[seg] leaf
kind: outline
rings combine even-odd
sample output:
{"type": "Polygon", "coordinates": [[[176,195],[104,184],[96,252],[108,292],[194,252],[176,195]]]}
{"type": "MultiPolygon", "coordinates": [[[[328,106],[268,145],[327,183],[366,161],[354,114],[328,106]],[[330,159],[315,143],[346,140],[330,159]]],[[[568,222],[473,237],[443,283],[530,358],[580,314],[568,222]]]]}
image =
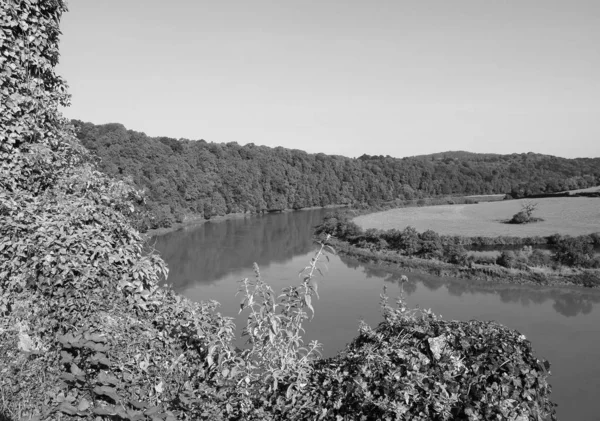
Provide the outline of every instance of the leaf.
{"type": "Polygon", "coordinates": [[[293,391],[293,384],[290,384],[290,385],[287,390],[286,395],[287,400],[288,398],[289,400],[292,395],[293,391]]]}
{"type": "Polygon", "coordinates": [[[154,387],[157,394],[161,394],[163,391],[163,385],[162,381],[154,387]]]}
{"type": "Polygon", "coordinates": [[[61,356],[62,358],[61,363],[68,363],[72,362],[74,358],[73,357],[71,354],[65,351],[61,351],[61,356]]]}
{"type": "Polygon", "coordinates": [[[149,366],[149,362],[146,360],[141,360],[139,364],[140,368],[144,371],[148,371],[147,370],[149,366]]]}
{"type": "Polygon", "coordinates": [[[78,409],[70,404],[66,402],[62,402],[58,409],[58,410],[69,415],[78,415],[78,409]]]}
{"type": "Polygon", "coordinates": [[[130,403],[134,408],[139,409],[143,409],[147,407],[147,404],[144,402],[142,402],[134,399],[130,401],[130,403]]]}
{"type": "Polygon", "coordinates": [[[85,411],[91,406],[89,402],[84,398],[80,401],[80,402],[77,408],[79,412],[80,411],[85,411]]]}
{"type": "Polygon", "coordinates": [[[97,407],[93,409],[93,413],[100,416],[112,416],[116,414],[116,412],[114,406],[110,405],[110,406],[101,407],[97,407]]]}
{"type": "Polygon", "coordinates": [[[149,408],[143,413],[147,416],[151,416],[158,413],[159,412],[161,408],[158,406],[154,406],[149,408]]]}
{"type": "Polygon", "coordinates": [[[111,385],[116,386],[118,383],[118,379],[115,377],[111,375],[107,375],[106,373],[102,372],[98,375],[98,381],[101,383],[105,385],[111,385]]]}
{"type": "Polygon", "coordinates": [[[307,306],[312,312],[312,317],[310,318],[314,317],[315,312],[313,307],[311,303],[311,297],[308,293],[305,297],[305,302],[307,306]]]}
{"type": "Polygon", "coordinates": [[[24,333],[25,332],[20,332],[19,335],[19,339],[18,348],[22,351],[26,353],[30,353],[36,350],[35,345],[33,341],[28,334],[24,333]]]}
{"type": "Polygon", "coordinates": [[[96,353],[90,357],[90,362],[95,365],[102,365],[108,367],[110,366],[110,361],[106,356],[105,354],[101,353],[96,353]]]}
{"type": "Polygon", "coordinates": [[[104,337],[98,334],[91,334],[88,339],[94,342],[101,343],[106,343],[107,341],[108,340],[104,337]]]}
{"type": "Polygon", "coordinates": [[[103,387],[96,386],[93,390],[94,393],[101,396],[106,396],[110,398],[114,401],[117,402],[119,401],[119,397],[117,394],[115,389],[107,386],[101,386],[103,387]]]}
{"type": "Polygon", "coordinates": [[[62,373],[61,376],[62,379],[66,381],[73,382],[76,380],[75,376],[69,373],[62,373]]]}
{"type": "Polygon", "coordinates": [[[70,370],[73,375],[77,377],[81,377],[85,376],[85,372],[80,369],[75,363],[72,363],[70,369],[70,370]]]}

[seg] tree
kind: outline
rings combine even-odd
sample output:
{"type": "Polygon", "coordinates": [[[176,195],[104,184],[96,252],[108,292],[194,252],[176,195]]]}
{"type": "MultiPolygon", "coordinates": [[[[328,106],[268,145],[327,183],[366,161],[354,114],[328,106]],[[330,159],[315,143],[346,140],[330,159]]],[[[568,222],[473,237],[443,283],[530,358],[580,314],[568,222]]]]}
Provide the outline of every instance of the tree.
{"type": "Polygon", "coordinates": [[[591,243],[580,237],[564,237],[559,240],[555,247],[554,260],[561,264],[569,266],[588,266],[591,261],[592,263],[594,256],[594,249],[591,243]]]}
{"type": "Polygon", "coordinates": [[[443,254],[443,246],[439,234],[431,230],[427,230],[420,235],[421,245],[420,253],[425,257],[429,258],[434,257],[441,257],[443,254]]]}
{"type": "Polygon", "coordinates": [[[541,218],[533,218],[533,212],[538,208],[538,203],[530,202],[525,202],[522,206],[520,211],[513,216],[509,223],[516,224],[520,224],[536,222],[541,221],[541,218]]]}

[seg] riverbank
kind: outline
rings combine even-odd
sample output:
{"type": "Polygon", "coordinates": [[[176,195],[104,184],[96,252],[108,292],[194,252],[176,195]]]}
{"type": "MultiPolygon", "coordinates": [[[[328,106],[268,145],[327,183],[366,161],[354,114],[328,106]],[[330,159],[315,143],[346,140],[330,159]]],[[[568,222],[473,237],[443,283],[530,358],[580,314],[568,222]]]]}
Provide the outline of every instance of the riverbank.
{"type": "Polygon", "coordinates": [[[328,242],[338,253],[354,258],[361,262],[376,265],[380,267],[434,275],[441,277],[461,278],[484,284],[489,283],[497,283],[546,286],[580,286],[592,288],[600,288],[600,271],[596,269],[562,268],[555,270],[546,267],[540,268],[530,267],[526,269],[506,268],[499,265],[487,265],[471,263],[467,266],[449,263],[438,260],[404,256],[393,250],[377,251],[350,245],[349,243],[341,240],[332,239],[328,242]]]}
{"type": "Polygon", "coordinates": [[[288,209],[264,212],[256,212],[232,213],[220,216],[216,216],[209,219],[204,218],[201,214],[193,214],[185,217],[184,222],[176,223],[169,227],[158,228],[149,230],[142,234],[142,238],[146,239],[167,234],[173,232],[202,225],[208,222],[220,222],[232,219],[246,218],[271,213],[278,213],[302,211],[306,211],[318,209],[334,209],[347,207],[349,205],[327,205],[322,207],[318,206],[309,207],[298,209],[288,209]]]}

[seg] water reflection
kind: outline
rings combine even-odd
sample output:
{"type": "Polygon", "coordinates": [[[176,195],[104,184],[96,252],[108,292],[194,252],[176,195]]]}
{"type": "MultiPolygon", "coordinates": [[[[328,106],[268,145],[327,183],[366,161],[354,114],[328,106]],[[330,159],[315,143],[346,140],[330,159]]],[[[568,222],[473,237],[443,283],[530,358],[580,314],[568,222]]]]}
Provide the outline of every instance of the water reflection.
{"type": "Polygon", "coordinates": [[[287,261],[295,256],[307,253],[313,248],[312,228],[320,223],[328,209],[318,209],[307,211],[276,213],[229,220],[218,222],[208,222],[201,226],[193,227],[153,238],[150,242],[154,245],[169,266],[169,282],[173,283],[174,289],[179,291],[184,290],[191,284],[212,284],[233,271],[250,268],[255,261],[261,266],[274,262],[279,263],[287,261]]]}
{"type": "Polygon", "coordinates": [[[344,256],[339,256],[345,265],[351,268],[361,270],[367,278],[375,277],[382,278],[386,283],[402,284],[402,288],[405,294],[409,296],[416,292],[419,283],[430,291],[435,291],[445,285],[450,295],[459,297],[465,295],[490,294],[498,295],[502,303],[517,303],[526,307],[532,304],[542,304],[551,300],[553,309],[558,313],[566,317],[591,314],[594,304],[600,303],[600,291],[573,287],[544,287],[528,285],[492,284],[475,283],[457,278],[440,278],[430,275],[410,273],[395,269],[391,269],[363,263],[355,259],[344,256]],[[401,282],[401,275],[407,275],[409,281],[401,282]]]}

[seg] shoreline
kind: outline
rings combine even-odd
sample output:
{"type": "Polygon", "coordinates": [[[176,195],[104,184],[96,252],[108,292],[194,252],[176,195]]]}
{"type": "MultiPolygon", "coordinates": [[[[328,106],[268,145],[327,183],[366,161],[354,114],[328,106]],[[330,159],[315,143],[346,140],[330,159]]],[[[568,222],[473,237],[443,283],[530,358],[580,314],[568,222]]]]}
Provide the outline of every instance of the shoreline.
{"type": "Polygon", "coordinates": [[[198,213],[185,218],[183,222],[175,223],[169,227],[151,229],[143,233],[140,233],[143,239],[148,240],[153,237],[161,236],[173,232],[189,228],[200,226],[206,223],[215,222],[219,223],[227,220],[244,218],[257,216],[272,213],[280,213],[295,212],[322,209],[331,209],[348,207],[350,205],[328,205],[324,206],[314,206],[297,209],[288,209],[260,212],[243,212],[231,213],[206,219],[198,213]]]}
{"type": "Polygon", "coordinates": [[[328,241],[337,253],[356,259],[362,263],[374,265],[381,268],[390,270],[399,269],[405,271],[433,275],[440,277],[460,278],[481,284],[503,284],[548,286],[552,287],[561,286],[574,286],[600,290],[600,283],[594,283],[586,282],[586,275],[595,274],[598,278],[598,271],[581,269],[577,270],[566,270],[562,273],[554,271],[550,273],[546,270],[534,270],[510,269],[497,265],[488,265],[474,264],[470,266],[461,266],[436,260],[404,256],[394,252],[378,252],[353,246],[344,241],[334,240],[328,241]]]}

